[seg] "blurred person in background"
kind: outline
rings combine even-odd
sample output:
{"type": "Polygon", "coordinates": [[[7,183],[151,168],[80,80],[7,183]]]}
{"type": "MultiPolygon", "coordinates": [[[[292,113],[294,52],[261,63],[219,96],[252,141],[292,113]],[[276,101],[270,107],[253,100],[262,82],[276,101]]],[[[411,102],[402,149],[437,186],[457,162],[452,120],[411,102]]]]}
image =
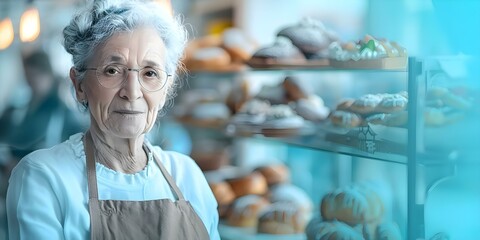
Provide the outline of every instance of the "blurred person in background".
{"type": "Polygon", "coordinates": [[[29,103],[23,107],[8,107],[0,119],[0,144],[9,148],[11,152],[11,158],[18,160],[27,154],[35,150],[42,148],[50,147],[65,140],[71,135],[85,129],[85,124],[79,121],[75,114],[63,101],[59,95],[58,87],[60,83],[59,78],[54,75],[49,57],[46,53],[40,50],[37,50],[24,57],[23,62],[26,81],[31,91],[31,95],[29,103]]]}
{"type": "Polygon", "coordinates": [[[190,157],[152,145],[145,136],[151,131],[158,117],[162,115],[166,103],[173,98],[178,81],[176,75],[187,39],[185,28],[156,2],[137,0],[92,0],[75,15],[63,31],[65,50],[72,55],[73,65],[69,73],[75,90],[77,101],[87,109],[90,115],[90,127],[86,132],[72,135],[68,140],[48,149],[38,150],[24,157],[12,172],[7,193],[7,208],[9,235],[11,240],[20,239],[219,239],[217,203],[201,170],[190,157]]]}
{"type": "Polygon", "coordinates": [[[23,57],[23,66],[27,84],[30,89],[31,95],[28,104],[22,107],[9,106],[0,118],[0,218],[0,239],[4,234],[1,233],[6,227],[6,214],[3,208],[11,169],[17,164],[19,160],[27,154],[35,150],[42,148],[50,147],[67,139],[71,134],[76,133],[85,129],[85,123],[80,122],[71,109],[68,108],[59,95],[58,88],[60,81],[54,74],[51,66],[49,56],[41,50],[37,50],[23,57]]]}

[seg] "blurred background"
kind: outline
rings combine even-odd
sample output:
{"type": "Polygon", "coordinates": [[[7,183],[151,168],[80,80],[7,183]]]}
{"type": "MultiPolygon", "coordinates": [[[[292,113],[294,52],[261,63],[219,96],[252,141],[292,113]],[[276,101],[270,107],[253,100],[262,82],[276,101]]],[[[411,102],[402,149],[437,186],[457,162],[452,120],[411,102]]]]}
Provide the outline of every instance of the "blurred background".
{"type": "MultiPolygon", "coordinates": [[[[284,27],[299,22],[304,16],[321,20],[327,28],[334,29],[341,41],[355,41],[368,34],[394,40],[406,48],[409,56],[422,57],[453,55],[478,55],[480,51],[479,0],[341,0],[337,1],[323,0],[179,0],[168,1],[159,0],[160,4],[171,4],[176,14],[182,15],[189,31],[191,40],[210,35],[219,35],[226,29],[233,27],[239,28],[260,46],[272,43],[278,31],[284,27]]],[[[68,72],[73,63],[61,45],[63,29],[77,9],[87,0],[0,0],[0,181],[0,239],[7,239],[4,198],[10,171],[24,155],[36,149],[51,146],[67,139],[71,134],[85,130],[89,123],[88,115],[75,100],[68,72]]],[[[159,124],[150,134],[151,140],[165,148],[189,154],[199,147],[188,128],[166,118],[159,120],[159,124]]],[[[284,158],[283,152],[289,156],[309,156],[313,153],[276,145],[260,146],[245,142],[237,143],[238,155],[253,162],[251,155],[275,158],[284,158]]],[[[321,169],[316,161],[290,166],[293,171],[309,171],[313,168],[321,169]]],[[[298,179],[293,180],[312,194],[312,180],[298,179]]],[[[369,174],[367,167],[358,167],[358,178],[369,174]]],[[[237,165],[248,165],[248,161],[240,161],[238,156],[237,165]]],[[[479,68],[470,67],[468,71],[477,73],[479,68]]],[[[188,83],[185,88],[193,88],[194,83],[188,83]]],[[[407,192],[403,184],[398,191],[407,192]]],[[[445,224],[437,219],[437,227],[445,224]]],[[[227,140],[220,139],[221,144],[226,145],[227,140]]],[[[359,159],[355,164],[364,166],[359,159]]],[[[400,223],[404,230],[407,223],[400,223]]],[[[396,168],[386,166],[379,169],[396,168]]],[[[317,203],[320,197],[313,197],[317,203]]],[[[333,174],[325,170],[325,175],[333,174]]],[[[332,183],[323,183],[327,186],[332,183]]]]}

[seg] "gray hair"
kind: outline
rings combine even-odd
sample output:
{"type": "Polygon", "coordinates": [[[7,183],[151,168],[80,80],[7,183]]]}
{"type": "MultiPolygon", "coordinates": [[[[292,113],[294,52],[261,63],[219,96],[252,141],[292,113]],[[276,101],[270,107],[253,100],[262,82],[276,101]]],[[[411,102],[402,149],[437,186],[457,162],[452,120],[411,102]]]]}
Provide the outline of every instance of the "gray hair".
{"type": "Polygon", "coordinates": [[[164,43],[166,50],[165,69],[169,74],[173,75],[173,83],[168,85],[167,94],[167,99],[173,98],[174,94],[174,89],[177,84],[175,80],[178,66],[183,70],[180,62],[187,39],[187,32],[185,28],[181,23],[179,17],[174,18],[169,15],[166,10],[161,8],[159,4],[150,1],[134,0],[96,0],[88,2],[86,6],[75,15],[67,26],[63,29],[63,35],[64,39],[63,44],[66,51],[72,55],[73,64],[78,78],[81,82],[85,76],[85,68],[87,68],[87,63],[94,52],[96,47],[108,40],[114,34],[120,32],[130,32],[139,27],[144,26],[149,26],[156,29],[164,43]]]}

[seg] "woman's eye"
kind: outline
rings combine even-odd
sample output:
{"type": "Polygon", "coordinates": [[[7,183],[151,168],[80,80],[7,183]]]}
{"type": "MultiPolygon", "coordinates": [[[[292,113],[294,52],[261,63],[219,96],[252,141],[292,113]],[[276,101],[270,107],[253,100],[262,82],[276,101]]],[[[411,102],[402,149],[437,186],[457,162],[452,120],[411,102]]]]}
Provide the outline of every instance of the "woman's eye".
{"type": "Polygon", "coordinates": [[[158,75],[156,71],[151,69],[147,70],[146,70],[144,74],[146,77],[151,78],[157,78],[158,75]]]}
{"type": "Polygon", "coordinates": [[[120,73],[120,69],[115,67],[110,67],[112,66],[105,68],[104,73],[108,75],[116,75],[120,73]]]}

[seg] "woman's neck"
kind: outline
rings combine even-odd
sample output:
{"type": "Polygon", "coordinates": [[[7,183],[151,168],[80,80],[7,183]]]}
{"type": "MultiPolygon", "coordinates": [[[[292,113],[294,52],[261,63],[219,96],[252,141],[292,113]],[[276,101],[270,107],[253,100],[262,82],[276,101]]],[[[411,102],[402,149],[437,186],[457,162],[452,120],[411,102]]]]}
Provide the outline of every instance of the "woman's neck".
{"type": "Polygon", "coordinates": [[[143,148],[144,138],[143,134],[136,138],[132,139],[119,138],[110,136],[105,134],[94,126],[92,126],[89,131],[92,139],[93,144],[92,145],[95,158],[96,161],[113,170],[119,172],[130,174],[136,173],[141,171],[146,167],[148,159],[146,152],[143,148]]]}

